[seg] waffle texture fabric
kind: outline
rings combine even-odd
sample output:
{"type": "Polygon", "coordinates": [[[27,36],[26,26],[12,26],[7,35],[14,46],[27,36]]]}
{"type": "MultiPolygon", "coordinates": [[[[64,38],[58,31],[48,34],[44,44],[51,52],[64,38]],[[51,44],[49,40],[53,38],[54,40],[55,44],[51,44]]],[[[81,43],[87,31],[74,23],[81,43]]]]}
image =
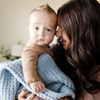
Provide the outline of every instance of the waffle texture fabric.
{"type": "MultiPolygon", "coordinates": [[[[67,96],[71,96],[74,100],[75,96],[75,93],[74,95],[75,88],[73,83],[70,78],[67,77],[57,66],[52,58],[52,57],[47,54],[42,54],[39,58],[37,63],[38,69],[37,69],[39,77],[45,85],[46,87],[47,88],[40,93],[36,94],[36,95],[47,100],[57,100],[62,97],[67,96]]],[[[13,99],[18,97],[18,95],[23,89],[27,89],[33,93],[35,94],[34,92],[29,85],[26,84],[23,74],[22,67],[22,60],[20,57],[20,59],[13,61],[8,62],[4,62],[0,64],[0,100],[13,100],[13,99]]],[[[25,96],[27,97],[31,94],[29,94],[25,96]]]]}

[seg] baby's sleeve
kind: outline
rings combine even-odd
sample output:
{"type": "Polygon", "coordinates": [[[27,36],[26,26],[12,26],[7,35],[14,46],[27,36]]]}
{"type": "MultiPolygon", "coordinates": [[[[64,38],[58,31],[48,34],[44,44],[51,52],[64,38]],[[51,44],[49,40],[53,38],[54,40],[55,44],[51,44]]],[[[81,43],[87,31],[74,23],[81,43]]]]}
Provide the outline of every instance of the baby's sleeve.
{"type": "Polygon", "coordinates": [[[39,81],[40,80],[37,73],[37,64],[36,66],[38,58],[38,53],[37,53],[30,49],[24,49],[22,53],[22,62],[23,72],[25,79],[25,80],[28,85],[33,82],[35,81],[39,81]]]}

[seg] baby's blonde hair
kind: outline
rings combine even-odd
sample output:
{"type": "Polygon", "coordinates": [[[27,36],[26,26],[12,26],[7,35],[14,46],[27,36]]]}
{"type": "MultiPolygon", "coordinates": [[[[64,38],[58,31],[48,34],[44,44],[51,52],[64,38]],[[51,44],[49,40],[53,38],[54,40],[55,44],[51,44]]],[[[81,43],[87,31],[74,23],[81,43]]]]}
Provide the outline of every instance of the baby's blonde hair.
{"type": "MultiPolygon", "coordinates": [[[[41,11],[54,14],[56,16],[57,16],[55,11],[46,3],[45,5],[40,6],[36,8],[31,11],[30,16],[31,18],[32,13],[36,11],[41,11]]],[[[29,21],[30,23],[30,19],[29,17],[29,21]]]]}

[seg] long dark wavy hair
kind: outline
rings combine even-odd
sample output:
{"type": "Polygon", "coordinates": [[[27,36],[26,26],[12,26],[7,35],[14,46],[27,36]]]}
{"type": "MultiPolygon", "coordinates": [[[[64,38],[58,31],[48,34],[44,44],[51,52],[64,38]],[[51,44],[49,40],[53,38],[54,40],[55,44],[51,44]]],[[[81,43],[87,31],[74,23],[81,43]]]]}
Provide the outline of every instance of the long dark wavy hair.
{"type": "Polygon", "coordinates": [[[66,61],[71,65],[68,66],[72,69],[68,68],[69,72],[71,71],[71,74],[76,74],[74,75],[76,79],[73,80],[75,84],[76,88],[76,94],[78,94],[81,90],[85,90],[90,93],[98,93],[100,90],[100,82],[93,79],[91,77],[95,74],[100,71],[100,4],[95,0],[70,0],[70,1],[66,3],[60,7],[57,13],[58,17],[59,22],[60,20],[60,26],[61,24],[63,28],[70,40],[70,43],[66,51],[63,48],[62,51],[64,53],[61,53],[61,50],[62,46],[60,42],[60,53],[62,57],[57,57],[59,64],[65,61],[60,60],[62,61],[58,60],[63,58],[65,54],[65,57],[66,61]],[[72,73],[71,69],[73,70],[73,73],[72,73]]]}

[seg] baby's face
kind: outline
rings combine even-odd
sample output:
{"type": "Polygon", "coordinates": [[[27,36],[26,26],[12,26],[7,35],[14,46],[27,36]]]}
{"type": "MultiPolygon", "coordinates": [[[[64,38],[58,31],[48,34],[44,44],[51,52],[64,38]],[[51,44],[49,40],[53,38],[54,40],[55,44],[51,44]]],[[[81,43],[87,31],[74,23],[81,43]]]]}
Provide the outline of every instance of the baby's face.
{"type": "Polygon", "coordinates": [[[44,12],[38,11],[34,11],[31,16],[30,19],[30,25],[29,29],[30,35],[30,39],[33,44],[36,44],[42,46],[46,46],[51,43],[54,37],[56,30],[57,20],[57,16],[51,13],[44,12]]]}

